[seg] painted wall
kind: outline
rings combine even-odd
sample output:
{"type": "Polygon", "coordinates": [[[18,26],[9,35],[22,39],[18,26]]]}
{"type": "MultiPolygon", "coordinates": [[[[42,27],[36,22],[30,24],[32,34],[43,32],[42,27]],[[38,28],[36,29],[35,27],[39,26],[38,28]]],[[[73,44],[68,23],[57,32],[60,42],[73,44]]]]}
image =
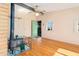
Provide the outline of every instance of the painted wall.
{"type": "Polygon", "coordinates": [[[42,17],[42,35],[43,37],[56,40],[70,43],[77,44],[79,45],[79,32],[76,32],[74,29],[74,21],[72,20],[76,20],[75,21],[79,19],[79,7],[74,7],[76,8],[73,8],[62,10],[52,12],[48,13],[43,16],[42,17]],[[47,22],[51,20],[53,23],[53,27],[52,25],[53,29],[52,31],[48,31],[46,30],[47,22]]]}
{"type": "Polygon", "coordinates": [[[21,19],[16,19],[15,17],[15,26],[14,35],[18,35],[17,34],[20,36],[32,37],[31,36],[31,21],[34,20],[35,20],[35,18],[34,13],[25,14],[24,12],[24,14],[22,13],[18,14],[16,14],[16,17],[21,17],[21,19]]]}

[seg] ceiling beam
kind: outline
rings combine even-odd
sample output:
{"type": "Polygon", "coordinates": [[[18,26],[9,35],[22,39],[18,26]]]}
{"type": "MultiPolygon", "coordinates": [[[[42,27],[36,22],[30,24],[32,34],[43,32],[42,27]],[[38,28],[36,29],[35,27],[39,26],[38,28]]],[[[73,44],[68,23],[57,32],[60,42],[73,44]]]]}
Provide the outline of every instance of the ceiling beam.
{"type": "Polygon", "coordinates": [[[30,10],[34,12],[37,12],[43,15],[45,13],[38,11],[37,11],[33,8],[32,7],[22,3],[15,3],[15,4],[25,8],[30,10]]]}
{"type": "Polygon", "coordinates": [[[31,10],[31,11],[35,12],[35,9],[29,6],[22,3],[15,3],[15,4],[25,8],[31,10]]]}

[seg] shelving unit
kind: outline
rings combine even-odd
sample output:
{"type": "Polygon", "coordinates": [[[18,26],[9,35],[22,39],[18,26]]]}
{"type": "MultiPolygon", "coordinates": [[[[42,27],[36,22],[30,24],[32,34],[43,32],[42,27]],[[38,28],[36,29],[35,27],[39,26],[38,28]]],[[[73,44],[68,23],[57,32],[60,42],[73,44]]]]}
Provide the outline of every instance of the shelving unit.
{"type": "Polygon", "coordinates": [[[9,50],[9,54],[7,55],[12,56],[14,56],[28,50],[30,50],[31,47],[27,45],[29,43],[26,43],[22,40],[25,38],[17,38],[13,40],[12,41],[11,46],[9,50]],[[11,50],[10,51],[10,49],[11,49],[11,50]]]}

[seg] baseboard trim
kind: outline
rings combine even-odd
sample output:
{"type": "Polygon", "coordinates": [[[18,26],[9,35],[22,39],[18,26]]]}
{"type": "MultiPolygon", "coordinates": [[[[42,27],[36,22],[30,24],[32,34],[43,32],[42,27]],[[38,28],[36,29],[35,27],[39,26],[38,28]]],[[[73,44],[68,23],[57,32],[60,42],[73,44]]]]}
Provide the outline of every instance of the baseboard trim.
{"type": "Polygon", "coordinates": [[[42,37],[42,39],[52,40],[53,41],[66,44],[72,45],[76,47],[79,47],[79,45],[71,43],[60,41],[54,39],[50,39],[48,38],[42,37]]]}

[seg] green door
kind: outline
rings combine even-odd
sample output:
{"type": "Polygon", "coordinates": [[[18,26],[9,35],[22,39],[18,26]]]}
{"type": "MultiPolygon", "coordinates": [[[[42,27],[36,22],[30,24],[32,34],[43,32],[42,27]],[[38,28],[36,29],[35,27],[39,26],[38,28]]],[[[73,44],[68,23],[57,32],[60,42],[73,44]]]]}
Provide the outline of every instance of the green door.
{"type": "Polygon", "coordinates": [[[38,35],[38,25],[37,21],[32,21],[32,34],[31,32],[32,36],[33,37],[37,37],[38,35]]]}

